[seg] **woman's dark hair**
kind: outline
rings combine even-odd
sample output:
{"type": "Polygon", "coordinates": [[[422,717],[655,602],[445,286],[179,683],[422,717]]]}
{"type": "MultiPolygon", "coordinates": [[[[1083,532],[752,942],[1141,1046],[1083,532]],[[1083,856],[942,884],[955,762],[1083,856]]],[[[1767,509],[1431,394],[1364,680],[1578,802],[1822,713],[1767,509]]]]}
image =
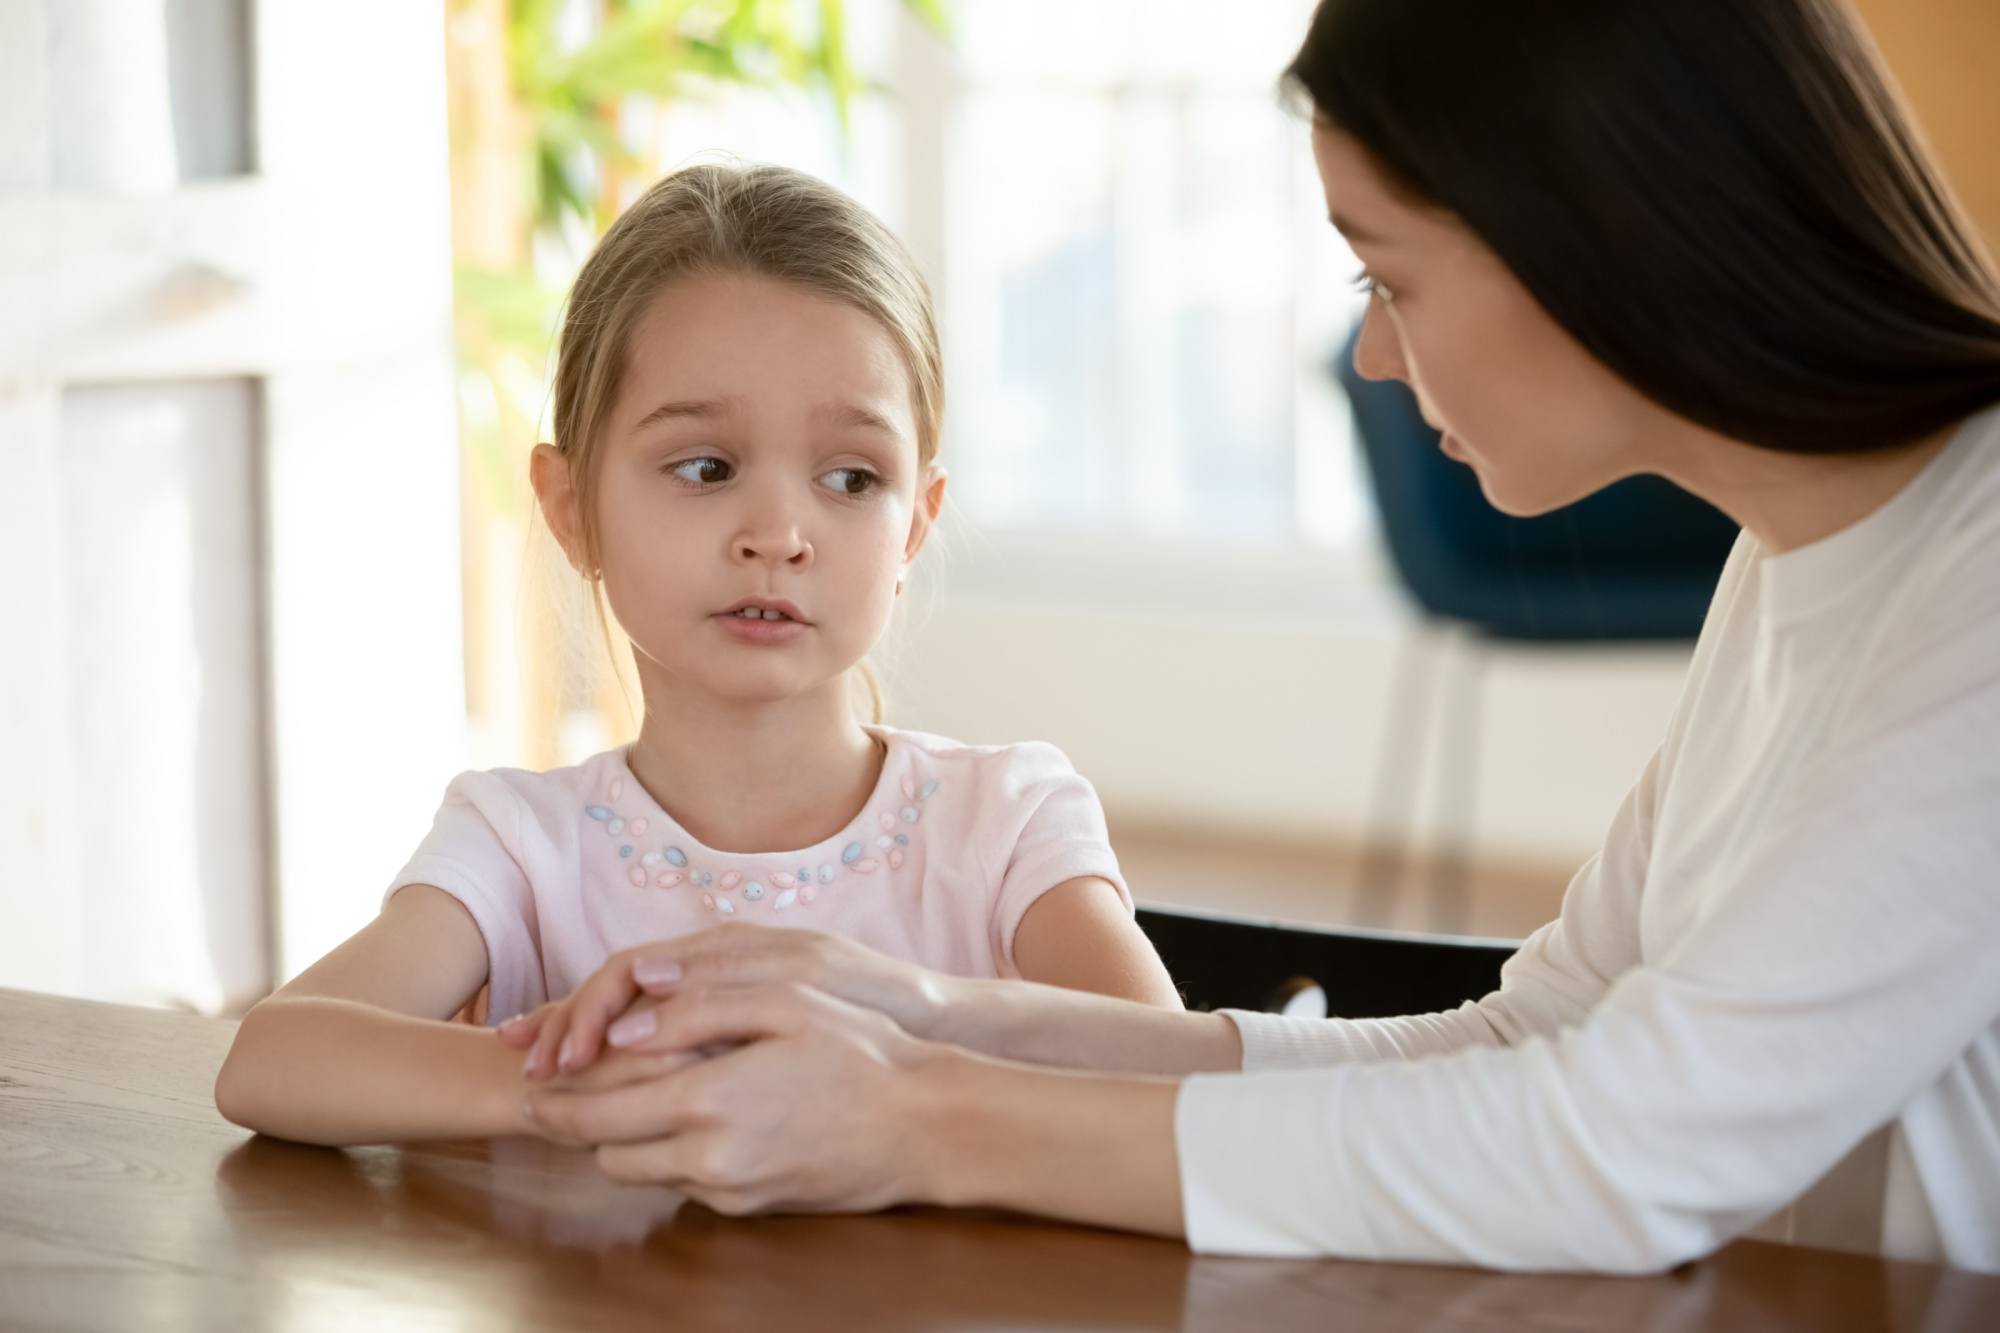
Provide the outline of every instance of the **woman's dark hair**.
{"type": "Polygon", "coordinates": [[[1550,314],[1601,361],[1660,405],[1730,437],[1774,449],[1827,453],[1892,447],[1926,436],[2000,399],[2000,277],[1925,151],[1867,34],[1839,0],[1322,0],[1285,82],[1309,97],[1318,115],[1359,141],[1407,194],[1457,215],[1507,264],[1550,314]]]}

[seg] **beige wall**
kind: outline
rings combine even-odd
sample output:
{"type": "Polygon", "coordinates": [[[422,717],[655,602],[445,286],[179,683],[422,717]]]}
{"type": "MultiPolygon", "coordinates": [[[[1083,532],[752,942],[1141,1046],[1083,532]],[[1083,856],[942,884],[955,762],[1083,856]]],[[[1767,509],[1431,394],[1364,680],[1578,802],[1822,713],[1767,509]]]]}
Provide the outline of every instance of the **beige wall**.
{"type": "Polygon", "coordinates": [[[1959,197],[1996,250],[2000,250],[2000,42],[2000,0],[1855,0],[1856,6],[1872,30],[1959,197]]]}

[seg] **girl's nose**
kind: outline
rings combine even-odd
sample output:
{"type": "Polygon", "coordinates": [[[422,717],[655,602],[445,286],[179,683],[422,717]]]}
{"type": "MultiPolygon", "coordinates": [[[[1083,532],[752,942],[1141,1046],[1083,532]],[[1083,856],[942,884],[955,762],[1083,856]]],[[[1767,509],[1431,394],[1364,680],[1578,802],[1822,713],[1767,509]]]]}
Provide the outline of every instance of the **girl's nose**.
{"type": "Polygon", "coordinates": [[[746,563],[766,563],[774,567],[803,568],[811,563],[813,549],[795,518],[774,512],[760,517],[737,535],[733,542],[735,558],[746,563]]]}

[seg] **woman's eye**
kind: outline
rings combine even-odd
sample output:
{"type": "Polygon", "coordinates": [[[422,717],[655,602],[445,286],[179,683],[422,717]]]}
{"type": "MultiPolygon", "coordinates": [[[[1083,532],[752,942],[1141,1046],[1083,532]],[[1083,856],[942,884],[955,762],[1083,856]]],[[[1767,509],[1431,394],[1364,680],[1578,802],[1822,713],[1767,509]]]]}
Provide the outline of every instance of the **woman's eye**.
{"type": "Polygon", "coordinates": [[[688,486],[704,486],[718,484],[729,479],[732,474],[731,466],[723,460],[713,457],[702,457],[671,464],[664,470],[688,486]]]}
{"type": "Polygon", "coordinates": [[[846,496],[855,497],[866,495],[880,485],[881,479],[878,474],[864,468],[836,468],[822,475],[819,481],[829,489],[846,496]]]}
{"type": "Polygon", "coordinates": [[[1365,268],[1358,272],[1352,280],[1354,287],[1365,295],[1379,298],[1386,302],[1393,301],[1393,293],[1365,268]]]}

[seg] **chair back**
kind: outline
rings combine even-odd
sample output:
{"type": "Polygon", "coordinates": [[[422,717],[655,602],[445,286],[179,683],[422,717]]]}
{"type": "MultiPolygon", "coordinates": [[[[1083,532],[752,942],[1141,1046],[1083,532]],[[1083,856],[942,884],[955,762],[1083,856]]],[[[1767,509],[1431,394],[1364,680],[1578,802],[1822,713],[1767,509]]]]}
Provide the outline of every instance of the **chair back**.
{"type": "Polygon", "coordinates": [[[1308,987],[1317,986],[1324,994],[1328,1016],[1354,1018],[1389,1017],[1447,1010],[1498,989],[1500,967],[1515,950],[1513,943],[1323,929],[1219,916],[1183,910],[1148,907],[1139,910],[1138,923],[1157,949],[1191,1010],[1230,1008],[1278,1012],[1308,987]]]}
{"type": "Polygon", "coordinates": [[[1658,477],[1629,478],[1552,514],[1524,519],[1504,515],[1485,500],[1472,469],[1442,454],[1437,432],[1424,422],[1410,389],[1400,382],[1364,380],[1352,364],[1358,329],[1341,351],[1335,372],[1349,400],[1392,564],[1415,602],[1433,615],[1466,622],[1498,638],[1544,641],[1689,639],[1696,636],[1738,528],[1715,508],[1658,477]]]}

